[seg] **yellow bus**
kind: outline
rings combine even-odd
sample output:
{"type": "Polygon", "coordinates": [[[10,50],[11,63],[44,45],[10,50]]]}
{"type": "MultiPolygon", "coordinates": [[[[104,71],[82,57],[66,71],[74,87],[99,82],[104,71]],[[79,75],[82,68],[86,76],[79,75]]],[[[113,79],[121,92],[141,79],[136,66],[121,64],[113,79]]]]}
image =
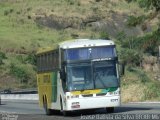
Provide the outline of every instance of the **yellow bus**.
{"type": "Polygon", "coordinates": [[[120,106],[120,82],[118,66],[118,60],[117,56],[114,42],[110,40],[105,40],[97,39],[99,40],[81,39],[72,40],[60,43],[52,48],[42,49],[37,52],[37,67],[38,71],[37,76],[38,91],[39,97],[39,103],[41,107],[44,107],[46,114],[49,115],[56,110],[60,110],[65,116],[68,112],[72,111],[88,109],[105,108],[109,112],[114,112],[114,107],[120,106]]]}

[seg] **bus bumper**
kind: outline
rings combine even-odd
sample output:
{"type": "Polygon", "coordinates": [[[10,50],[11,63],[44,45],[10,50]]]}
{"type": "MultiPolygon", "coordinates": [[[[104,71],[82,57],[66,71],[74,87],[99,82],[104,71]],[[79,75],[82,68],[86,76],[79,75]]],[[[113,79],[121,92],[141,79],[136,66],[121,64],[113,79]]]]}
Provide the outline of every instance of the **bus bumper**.
{"type": "Polygon", "coordinates": [[[65,109],[67,111],[79,110],[88,109],[100,108],[111,107],[115,107],[120,106],[120,96],[112,96],[108,97],[104,96],[106,97],[90,97],[86,98],[88,97],[84,98],[74,98],[66,100],[65,109]]]}

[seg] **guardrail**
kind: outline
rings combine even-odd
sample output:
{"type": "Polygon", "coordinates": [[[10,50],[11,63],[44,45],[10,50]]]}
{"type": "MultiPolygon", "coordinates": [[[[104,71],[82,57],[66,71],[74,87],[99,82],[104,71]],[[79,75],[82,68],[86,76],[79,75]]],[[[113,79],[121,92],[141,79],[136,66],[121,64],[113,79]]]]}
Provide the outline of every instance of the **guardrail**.
{"type": "Polygon", "coordinates": [[[4,100],[38,100],[39,99],[38,94],[1,94],[1,98],[2,102],[4,100]]]}
{"type": "Polygon", "coordinates": [[[35,89],[36,90],[30,89],[20,90],[14,91],[16,90],[12,91],[8,89],[9,90],[5,89],[7,90],[0,91],[0,106],[2,102],[2,101],[9,100],[38,100],[39,99],[37,90],[35,89]]]}

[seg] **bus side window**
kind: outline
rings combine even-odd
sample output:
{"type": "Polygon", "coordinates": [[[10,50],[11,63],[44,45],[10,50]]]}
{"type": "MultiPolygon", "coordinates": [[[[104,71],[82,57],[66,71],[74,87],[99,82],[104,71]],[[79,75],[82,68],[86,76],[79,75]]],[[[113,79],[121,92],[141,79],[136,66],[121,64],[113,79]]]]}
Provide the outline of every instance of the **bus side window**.
{"type": "Polygon", "coordinates": [[[42,71],[45,71],[45,55],[42,55],[42,71]]]}
{"type": "Polygon", "coordinates": [[[52,55],[52,69],[54,69],[55,61],[55,57],[54,59],[55,52],[53,52],[52,55]]]}
{"type": "Polygon", "coordinates": [[[59,52],[55,51],[55,68],[58,68],[58,53],[59,52]]]}
{"type": "Polygon", "coordinates": [[[39,59],[39,63],[40,61],[39,66],[39,70],[41,73],[42,69],[42,56],[40,54],[39,59]]]}
{"type": "Polygon", "coordinates": [[[40,59],[41,61],[41,56],[38,56],[37,64],[38,66],[38,71],[41,71],[41,63],[40,59]]]}
{"type": "Polygon", "coordinates": [[[52,55],[53,54],[49,53],[49,70],[52,70],[52,55]]]}
{"type": "Polygon", "coordinates": [[[42,55],[42,71],[45,71],[45,55],[42,55]]]}
{"type": "Polygon", "coordinates": [[[49,69],[49,54],[46,54],[46,71],[50,70],[49,69]]]}
{"type": "Polygon", "coordinates": [[[39,71],[40,67],[40,62],[39,64],[40,60],[39,62],[40,57],[38,55],[37,57],[37,71],[39,71]]]}
{"type": "Polygon", "coordinates": [[[46,53],[44,59],[45,63],[44,61],[45,65],[45,71],[47,71],[47,55],[46,53]]]}

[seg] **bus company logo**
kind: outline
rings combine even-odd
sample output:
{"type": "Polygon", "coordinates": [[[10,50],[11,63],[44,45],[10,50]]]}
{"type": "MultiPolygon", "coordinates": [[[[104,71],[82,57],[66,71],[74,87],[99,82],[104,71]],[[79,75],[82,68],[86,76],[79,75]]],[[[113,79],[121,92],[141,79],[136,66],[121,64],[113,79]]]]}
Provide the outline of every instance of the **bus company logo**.
{"type": "Polygon", "coordinates": [[[17,115],[13,113],[2,112],[1,115],[2,115],[2,119],[0,120],[18,120],[18,115],[17,115]]]}

